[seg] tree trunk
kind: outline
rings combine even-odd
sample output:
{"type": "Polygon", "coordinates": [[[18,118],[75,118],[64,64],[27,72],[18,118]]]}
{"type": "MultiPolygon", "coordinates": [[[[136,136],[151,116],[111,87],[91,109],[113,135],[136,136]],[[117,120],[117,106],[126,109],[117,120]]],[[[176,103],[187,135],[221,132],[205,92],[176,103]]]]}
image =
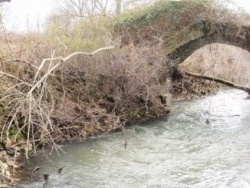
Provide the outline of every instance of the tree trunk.
{"type": "Polygon", "coordinates": [[[229,81],[224,80],[220,79],[221,78],[207,76],[194,73],[189,72],[185,72],[186,75],[189,76],[193,77],[198,78],[214,81],[225,85],[230,87],[245,91],[246,92],[250,95],[250,88],[248,87],[236,84],[229,81]]]}
{"type": "Polygon", "coordinates": [[[121,13],[121,6],[122,0],[115,0],[116,2],[116,15],[122,14],[121,13]]]}

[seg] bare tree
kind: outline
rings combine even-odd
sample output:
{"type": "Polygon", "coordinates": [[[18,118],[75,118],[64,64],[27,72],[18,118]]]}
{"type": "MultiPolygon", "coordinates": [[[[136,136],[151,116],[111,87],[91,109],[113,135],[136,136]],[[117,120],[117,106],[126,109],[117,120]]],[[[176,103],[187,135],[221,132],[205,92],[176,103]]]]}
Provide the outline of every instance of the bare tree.
{"type": "Polygon", "coordinates": [[[73,17],[79,18],[83,18],[90,17],[97,15],[107,16],[110,15],[118,15],[123,12],[123,11],[128,9],[133,8],[136,6],[147,3],[153,2],[156,0],[66,0],[60,1],[56,0],[60,6],[60,11],[69,15],[73,17]]]}
{"type": "Polygon", "coordinates": [[[138,6],[150,3],[153,3],[157,0],[122,0],[122,10],[134,9],[132,8],[137,7],[138,7],[138,6]]]}
{"type": "Polygon", "coordinates": [[[60,11],[69,15],[73,17],[80,18],[92,17],[92,16],[100,14],[102,15],[106,15],[108,14],[109,2],[111,0],[64,0],[57,3],[60,5],[60,11]]]}
{"type": "Polygon", "coordinates": [[[121,13],[122,1],[123,0],[115,0],[116,4],[116,15],[119,15],[121,13]]]}

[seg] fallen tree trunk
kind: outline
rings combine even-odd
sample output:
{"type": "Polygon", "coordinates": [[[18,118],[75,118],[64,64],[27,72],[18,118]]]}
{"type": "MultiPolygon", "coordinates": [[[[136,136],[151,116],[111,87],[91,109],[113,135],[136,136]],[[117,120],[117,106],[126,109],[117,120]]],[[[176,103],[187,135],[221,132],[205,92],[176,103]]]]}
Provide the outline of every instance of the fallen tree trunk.
{"type": "Polygon", "coordinates": [[[221,79],[216,77],[212,77],[203,75],[190,72],[185,72],[186,75],[189,76],[193,77],[198,78],[214,81],[225,85],[230,87],[245,91],[246,92],[250,95],[250,88],[245,86],[239,85],[229,81],[221,79]]]}

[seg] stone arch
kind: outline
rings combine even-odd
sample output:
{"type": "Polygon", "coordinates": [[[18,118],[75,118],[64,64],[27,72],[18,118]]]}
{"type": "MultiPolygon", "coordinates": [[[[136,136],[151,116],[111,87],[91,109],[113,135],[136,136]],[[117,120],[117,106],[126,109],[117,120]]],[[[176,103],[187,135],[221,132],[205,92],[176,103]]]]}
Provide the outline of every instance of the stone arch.
{"type": "MultiPolygon", "coordinates": [[[[204,34],[200,36],[181,45],[168,54],[167,53],[167,58],[171,60],[174,60],[175,63],[179,64],[181,63],[194,52],[200,48],[206,45],[214,43],[219,43],[231,45],[239,47],[246,50],[250,53],[250,27],[248,26],[243,26],[239,27],[235,24],[229,23],[218,23],[214,24],[208,23],[204,24],[204,22],[201,27],[199,25],[198,27],[202,33],[204,34]]],[[[197,25],[193,26],[191,27],[197,27],[197,25]]]]}

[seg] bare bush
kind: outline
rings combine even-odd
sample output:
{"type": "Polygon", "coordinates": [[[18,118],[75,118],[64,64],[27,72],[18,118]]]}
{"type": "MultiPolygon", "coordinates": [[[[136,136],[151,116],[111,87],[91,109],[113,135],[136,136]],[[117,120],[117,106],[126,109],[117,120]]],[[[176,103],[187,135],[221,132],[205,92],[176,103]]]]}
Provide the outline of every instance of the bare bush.
{"type": "Polygon", "coordinates": [[[0,102],[5,108],[5,118],[3,126],[1,130],[2,141],[11,139],[17,145],[23,143],[19,137],[26,138],[26,154],[27,158],[31,142],[33,146],[39,145],[50,144],[56,147],[55,143],[67,139],[73,139],[121,129],[127,124],[140,120],[145,120],[153,117],[157,117],[166,113],[164,106],[159,99],[159,96],[165,92],[165,85],[163,84],[159,75],[164,75],[164,57],[159,52],[145,46],[139,49],[132,45],[122,49],[117,49],[107,52],[103,52],[113,47],[102,48],[97,50],[92,53],[80,52],[75,52],[64,58],[58,57],[54,57],[54,52],[51,58],[43,60],[39,66],[31,65],[25,61],[14,66],[13,62],[0,72],[1,77],[9,84],[2,90],[0,102]],[[17,67],[21,67],[19,71],[14,71],[17,67]]]}

